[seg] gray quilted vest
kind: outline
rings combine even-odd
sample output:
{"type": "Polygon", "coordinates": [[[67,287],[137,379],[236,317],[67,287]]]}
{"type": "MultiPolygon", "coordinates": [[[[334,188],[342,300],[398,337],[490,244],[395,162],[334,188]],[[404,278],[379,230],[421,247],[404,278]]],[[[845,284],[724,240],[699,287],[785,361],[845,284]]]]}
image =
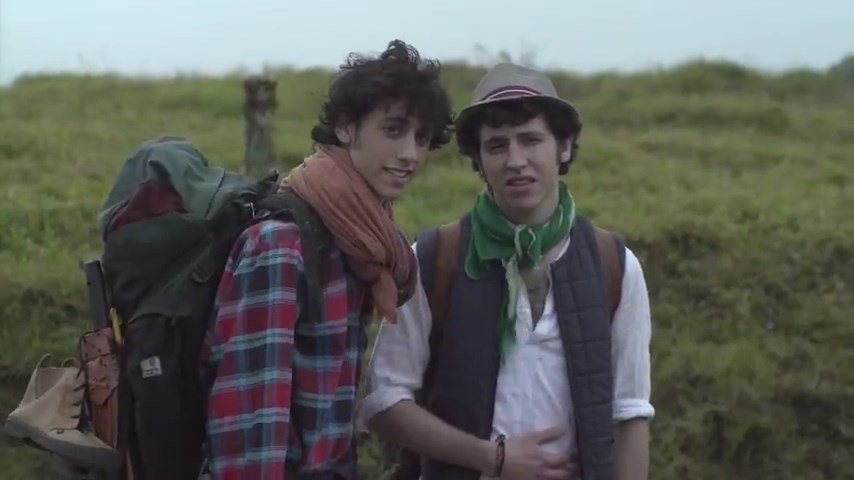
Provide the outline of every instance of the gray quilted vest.
{"type": "MultiPolygon", "coordinates": [[[[579,460],[583,480],[611,480],[615,478],[612,414],[613,381],[611,363],[611,329],[605,289],[606,278],[600,265],[593,225],[585,218],[578,215],[571,231],[571,241],[567,252],[551,267],[559,328],[564,350],[574,412],[579,460]]],[[[491,435],[495,393],[499,363],[495,323],[499,315],[504,276],[502,265],[496,263],[481,280],[471,280],[460,267],[448,298],[448,310],[438,356],[431,398],[426,400],[427,409],[452,426],[486,440],[491,435]]],[[[475,471],[437,461],[422,459],[421,471],[423,480],[478,480],[480,473],[475,471]]],[[[460,238],[461,246],[467,246],[470,233],[470,219],[468,215],[462,218],[460,238]]],[[[460,260],[462,266],[467,248],[460,248],[460,260]]]]}

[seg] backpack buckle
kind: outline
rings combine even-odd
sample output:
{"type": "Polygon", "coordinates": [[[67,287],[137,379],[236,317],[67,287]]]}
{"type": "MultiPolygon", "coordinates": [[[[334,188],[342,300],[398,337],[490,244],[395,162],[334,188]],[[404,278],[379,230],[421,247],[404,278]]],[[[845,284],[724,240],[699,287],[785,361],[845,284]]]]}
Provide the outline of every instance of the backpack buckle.
{"type": "Polygon", "coordinates": [[[249,202],[244,206],[249,209],[249,220],[254,222],[264,220],[272,214],[268,209],[264,208],[257,209],[254,202],[249,202]]]}

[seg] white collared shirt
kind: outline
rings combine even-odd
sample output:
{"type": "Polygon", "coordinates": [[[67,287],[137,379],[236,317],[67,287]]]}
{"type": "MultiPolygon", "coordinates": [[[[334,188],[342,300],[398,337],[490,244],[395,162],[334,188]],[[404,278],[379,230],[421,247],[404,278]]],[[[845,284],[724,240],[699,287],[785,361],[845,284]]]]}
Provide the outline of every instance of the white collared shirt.
{"type": "MultiPolygon", "coordinates": [[[[563,348],[559,333],[553,293],[550,286],[541,318],[534,325],[526,288],[519,289],[515,330],[517,339],[498,373],[493,421],[493,438],[501,433],[510,436],[561,425],[574,426],[573,410],[563,348]]],[[[357,427],[363,431],[369,418],[401,401],[414,398],[413,392],[419,389],[429,356],[428,340],[431,324],[429,304],[419,278],[413,297],[398,309],[398,320],[395,325],[382,321],[366,375],[367,394],[359,403],[357,413],[357,427]]],[[[627,248],[621,300],[612,323],[612,365],[614,376],[613,418],[615,422],[638,417],[651,418],[655,413],[650,401],[651,386],[649,345],[651,336],[651,323],[648,293],[640,262],[631,250],[627,248]]],[[[571,431],[551,444],[556,451],[575,451],[575,433],[571,431]]],[[[567,236],[557,258],[565,255],[569,242],[567,236]]]]}

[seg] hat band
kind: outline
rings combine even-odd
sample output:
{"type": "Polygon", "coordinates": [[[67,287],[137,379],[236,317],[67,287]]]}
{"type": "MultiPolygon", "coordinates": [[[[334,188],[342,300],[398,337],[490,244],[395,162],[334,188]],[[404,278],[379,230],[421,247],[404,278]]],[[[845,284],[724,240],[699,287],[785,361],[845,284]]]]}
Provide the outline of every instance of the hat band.
{"type": "Polygon", "coordinates": [[[511,97],[530,96],[537,96],[541,93],[527,86],[510,85],[508,86],[501,87],[490,92],[483,97],[481,101],[498,100],[511,97]]]}

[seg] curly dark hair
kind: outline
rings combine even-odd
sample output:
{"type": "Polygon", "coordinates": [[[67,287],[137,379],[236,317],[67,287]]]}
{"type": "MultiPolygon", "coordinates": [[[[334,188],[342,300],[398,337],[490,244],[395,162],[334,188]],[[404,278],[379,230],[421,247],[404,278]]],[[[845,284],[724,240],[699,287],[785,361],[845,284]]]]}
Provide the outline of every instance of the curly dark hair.
{"type": "Polygon", "coordinates": [[[381,105],[403,99],[407,103],[408,113],[417,117],[426,129],[430,151],[439,148],[449,143],[453,129],[453,117],[449,95],[439,81],[441,66],[437,60],[422,59],[416,49],[400,40],[392,40],[384,52],[377,57],[372,57],[351,53],[330,86],[327,97],[316,125],[312,128],[311,137],[314,142],[341,146],[334,127],[343,119],[358,124],[369,113],[381,105]]]}
{"type": "Polygon", "coordinates": [[[480,154],[480,144],[479,131],[482,124],[494,128],[504,125],[516,126],[529,121],[539,115],[543,116],[550,130],[558,142],[563,142],[572,137],[570,161],[559,166],[559,174],[563,175],[567,173],[571,164],[576,160],[579,147],[578,139],[581,133],[582,125],[581,120],[567,115],[565,108],[546,98],[535,97],[502,101],[481,106],[467,120],[464,125],[458,125],[456,135],[458,148],[460,153],[471,158],[473,168],[479,172],[480,154]]]}

